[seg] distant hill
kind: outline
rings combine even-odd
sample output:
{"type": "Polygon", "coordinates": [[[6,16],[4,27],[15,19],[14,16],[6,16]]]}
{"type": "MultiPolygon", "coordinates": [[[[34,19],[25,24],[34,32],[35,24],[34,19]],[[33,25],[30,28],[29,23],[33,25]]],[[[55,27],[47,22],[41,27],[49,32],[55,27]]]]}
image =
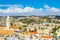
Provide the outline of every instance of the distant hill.
{"type": "Polygon", "coordinates": [[[56,16],[55,18],[60,19],[60,16],[56,16]]]}

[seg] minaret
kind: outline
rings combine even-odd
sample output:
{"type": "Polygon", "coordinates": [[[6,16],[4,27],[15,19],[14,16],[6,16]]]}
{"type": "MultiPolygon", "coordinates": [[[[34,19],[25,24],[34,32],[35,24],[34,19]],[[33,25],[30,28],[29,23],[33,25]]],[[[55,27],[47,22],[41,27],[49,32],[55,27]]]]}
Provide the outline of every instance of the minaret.
{"type": "Polygon", "coordinates": [[[9,29],[11,26],[11,21],[9,16],[7,16],[6,21],[6,27],[9,31],[9,29]]]}

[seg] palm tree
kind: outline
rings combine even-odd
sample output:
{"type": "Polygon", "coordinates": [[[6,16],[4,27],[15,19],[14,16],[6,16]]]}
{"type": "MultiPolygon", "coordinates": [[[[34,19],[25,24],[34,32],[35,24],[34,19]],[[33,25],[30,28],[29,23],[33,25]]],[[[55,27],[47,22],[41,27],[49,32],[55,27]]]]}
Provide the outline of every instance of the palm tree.
{"type": "Polygon", "coordinates": [[[60,28],[60,26],[56,27],[56,25],[52,30],[53,36],[56,36],[57,35],[56,31],[60,28]]]}

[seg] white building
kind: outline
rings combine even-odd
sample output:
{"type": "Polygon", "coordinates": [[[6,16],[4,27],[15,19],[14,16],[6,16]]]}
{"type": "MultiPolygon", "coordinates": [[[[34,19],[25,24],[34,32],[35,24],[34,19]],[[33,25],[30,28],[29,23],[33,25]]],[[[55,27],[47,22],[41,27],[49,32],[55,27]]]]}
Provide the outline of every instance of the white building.
{"type": "Polygon", "coordinates": [[[59,36],[60,36],[60,29],[56,31],[58,37],[59,36]]]}
{"type": "Polygon", "coordinates": [[[7,37],[6,40],[20,40],[16,37],[7,37]]]}
{"type": "Polygon", "coordinates": [[[11,21],[9,16],[7,16],[6,21],[6,27],[8,30],[11,26],[11,21]]]}

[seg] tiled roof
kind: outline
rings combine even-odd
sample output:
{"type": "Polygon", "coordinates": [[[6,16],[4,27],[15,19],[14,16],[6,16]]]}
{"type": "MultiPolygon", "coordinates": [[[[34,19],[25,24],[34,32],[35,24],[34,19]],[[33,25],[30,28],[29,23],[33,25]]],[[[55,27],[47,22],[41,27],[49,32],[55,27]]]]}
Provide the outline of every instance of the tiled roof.
{"type": "Polygon", "coordinates": [[[38,33],[35,31],[33,32],[26,32],[28,33],[24,32],[24,35],[33,35],[38,33]]]}
{"type": "Polygon", "coordinates": [[[35,32],[30,32],[27,34],[34,35],[32,34],[37,34],[37,31],[33,31],[35,32]]]}
{"type": "Polygon", "coordinates": [[[21,27],[17,26],[12,26],[12,28],[13,28],[17,29],[21,27]]]}
{"type": "Polygon", "coordinates": [[[14,33],[14,31],[10,30],[0,30],[0,34],[9,35],[13,35],[14,33]]]}
{"type": "Polygon", "coordinates": [[[51,36],[41,36],[41,38],[54,38],[51,36]]]}

